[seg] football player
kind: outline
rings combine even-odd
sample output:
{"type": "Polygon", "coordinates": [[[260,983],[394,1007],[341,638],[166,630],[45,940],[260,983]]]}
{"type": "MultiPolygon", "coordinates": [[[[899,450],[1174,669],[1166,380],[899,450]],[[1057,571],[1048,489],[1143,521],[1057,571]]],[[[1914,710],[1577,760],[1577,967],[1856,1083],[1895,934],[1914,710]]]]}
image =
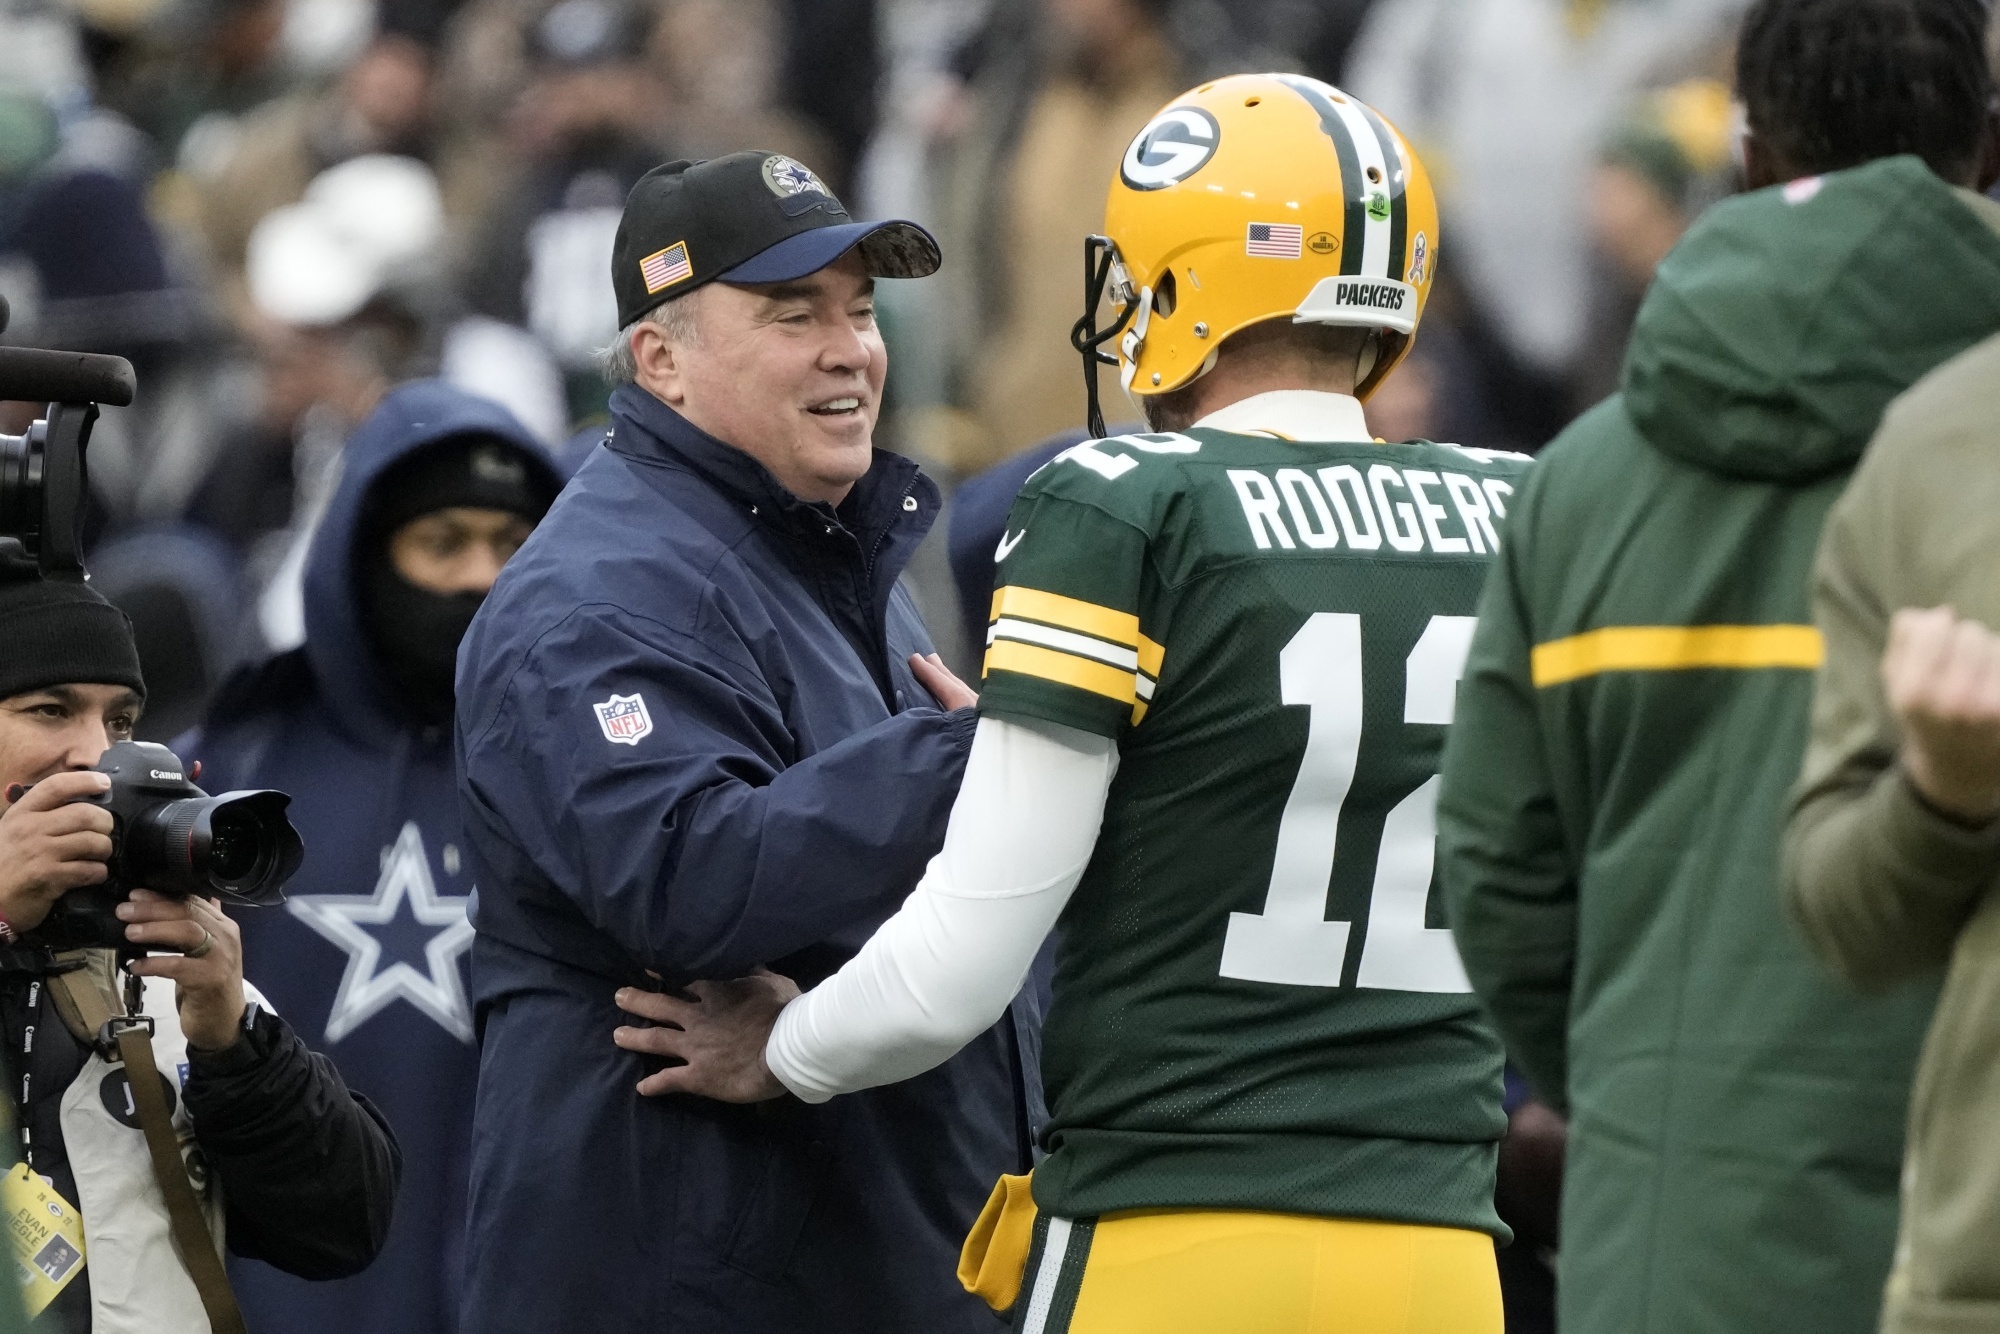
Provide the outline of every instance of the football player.
{"type": "Polygon", "coordinates": [[[627,1010],[678,1028],[621,1028],[620,1045],[684,1059],[639,1087],[747,1100],[791,1092],[810,1101],[919,1074],[999,1018],[1051,927],[1062,925],[1042,1061],[1052,1116],[1033,1181],[1004,1180],[969,1239],[960,1275],[1030,1334],[1188,1331],[1497,1334],[1502,1325],[1493,1240],[1507,1235],[1492,1206],[1503,1053],[1476,1006],[1433,894],[1436,768],[1473,626],[1474,606],[1523,458],[1449,446],[1372,440],[1360,405],[1407,354],[1436,272],[1439,218],[1426,173],[1399,133],[1372,109],[1313,79],[1261,74],[1205,83],[1162,109],[1127,150],[1086,268],[1120,311],[1104,334],[1087,315],[1074,336],[1089,361],[1114,337],[1121,378],[1155,429],[1073,447],[1028,480],[1001,545],[978,730],[944,847],[905,906],[834,976],[801,998],[772,976],[699,987],[697,1000],[621,992],[627,1010]]]}

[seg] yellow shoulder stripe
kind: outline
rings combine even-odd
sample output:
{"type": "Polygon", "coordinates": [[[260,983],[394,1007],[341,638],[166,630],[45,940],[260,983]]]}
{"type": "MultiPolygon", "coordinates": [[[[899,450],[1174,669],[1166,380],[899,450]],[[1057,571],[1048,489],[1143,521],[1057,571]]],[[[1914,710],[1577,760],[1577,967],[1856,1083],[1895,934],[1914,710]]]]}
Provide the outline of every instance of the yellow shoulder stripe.
{"type": "Polygon", "coordinates": [[[1131,648],[1136,647],[1140,640],[1138,619],[1135,615],[1057,594],[1016,585],[1009,585],[996,589],[990,619],[1012,615],[1091,635],[1131,648]]]}
{"type": "Polygon", "coordinates": [[[1824,656],[1821,633],[1811,625],[1780,624],[1774,625],[1648,626],[1609,627],[1537,645],[1531,653],[1531,678],[1536,687],[1547,687],[1607,672],[1706,668],[1745,669],[1774,668],[1818,669],[1824,656]]]}
{"type": "Polygon", "coordinates": [[[1163,666],[1164,647],[1147,636],[1140,634],[1137,652],[1139,668],[1147,675],[1157,679],[1163,666]]]}
{"type": "Polygon", "coordinates": [[[998,640],[989,648],[985,662],[985,672],[1004,670],[1032,676],[1096,693],[1128,705],[1137,704],[1134,673],[1069,653],[1010,640],[998,640]]]}

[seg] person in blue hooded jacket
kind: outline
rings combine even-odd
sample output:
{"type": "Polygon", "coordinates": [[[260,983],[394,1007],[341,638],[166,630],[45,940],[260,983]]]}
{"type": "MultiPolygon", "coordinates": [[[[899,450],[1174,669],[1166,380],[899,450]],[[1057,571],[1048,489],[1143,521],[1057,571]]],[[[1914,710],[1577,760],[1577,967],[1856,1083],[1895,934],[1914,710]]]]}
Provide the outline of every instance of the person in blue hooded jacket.
{"type": "Polygon", "coordinates": [[[338,1061],[342,1072],[383,1109],[405,1149],[404,1178],[392,1231],[375,1264],[357,1277],[309,1286],[266,1265],[238,1262],[232,1274],[249,1326],[260,1334],[433,1334],[457,1328],[470,1128],[478,1062],[465,971],[473,877],[459,820],[450,732],[456,646],[498,572],[549,506],[562,482],[547,453],[504,407],[433,380],[393,390],[347,443],[341,480],[310,548],[305,577],[305,644],[244,671],[223,687],[203,726],[176,747],[216,790],[273,786],[294,795],[290,812],[308,851],[282,908],[237,912],[253,977],[279,1013],[338,1061]]]}
{"type": "Polygon", "coordinates": [[[492,591],[460,654],[457,729],[466,834],[479,880],[472,973],[482,1046],[467,1245],[466,1334],[739,1334],[986,1333],[994,1317],[952,1277],[961,1245],[997,1175],[1026,1170],[1039,1113],[1038,1022],[1031,993],[951,1060],[920,1077],[816,1106],[788,1098],[742,1107],[656,1093],[639,1023],[619,1008],[641,992],[741,977],[762,964],[807,986],[839,968],[908,894],[942,842],[976,723],[972,693],[943,670],[900,574],[939,512],[939,491],[910,461],[871,446],[887,363],[871,300],[876,278],[920,278],[938,267],[936,243],[914,223],[856,223],[809,170],[780,154],[745,153],[653,170],[629,196],[612,260],[623,331],[610,356],[612,429],[492,591]]]}

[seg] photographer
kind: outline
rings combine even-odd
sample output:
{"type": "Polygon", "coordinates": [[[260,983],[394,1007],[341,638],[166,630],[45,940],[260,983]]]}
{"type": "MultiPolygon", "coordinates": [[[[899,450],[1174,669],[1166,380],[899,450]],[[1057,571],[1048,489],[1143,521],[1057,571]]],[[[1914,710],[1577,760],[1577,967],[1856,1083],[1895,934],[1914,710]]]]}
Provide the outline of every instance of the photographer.
{"type": "Polygon", "coordinates": [[[67,892],[105,882],[114,848],[111,812],[79,801],[108,791],[111,778],[92,769],[109,745],[130,738],[145,692],[128,621],[84,584],[42,579],[32,562],[0,553],[0,788],[8,799],[0,824],[0,1031],[17,1078],[21,1155],[36,1175],[10,1185],[6,1209],[15,1215],[25,1190],[56,1220],[63,1244],[15,1248],[31,1308],[45,1306],[33,1328],[75,1334],[202,1334],[243,1329],[215,1253],[201,1254],[199,1225],[232,1250],[312,1279],[352,1275],[372,1261],[388,1230],[401,1159],[386,1123],[245,986],[238,930],[213,902],[136,890],[115,911],[134,947],[168,952],[132,960],[127,983],[110,948],[56,951],[45,938],[50,910],[67,892]],[[173,1143],[145,1134],[152,1096],[126,1082],[119,1052],[133,1049],[130,1030],[115,1049],[102,1044],[133,990],[140,990],[161,1086],[193,1194],[170,1178],[173,1143]]]}

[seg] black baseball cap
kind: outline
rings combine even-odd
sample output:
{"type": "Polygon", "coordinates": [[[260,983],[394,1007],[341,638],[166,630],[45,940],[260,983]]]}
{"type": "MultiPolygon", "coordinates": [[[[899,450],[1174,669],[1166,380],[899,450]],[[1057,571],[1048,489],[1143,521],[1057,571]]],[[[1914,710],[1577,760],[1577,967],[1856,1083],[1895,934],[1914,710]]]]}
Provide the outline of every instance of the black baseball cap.
{"type": "Polygon", "coordinates": [[[628,196],[614,242],[613,279],[620,328],[633,323],[658,304],[716,280],[749,284],[784,282],[817,272],[857,246],[872,275],[882,278],[920,278],[934,273],[942,263],[938,244],[927,230],[908,220],[857,223],[811,170],[783,154],[753,150],[702,161],[674,161],[653,169],[638,181],[628,196]]]}

